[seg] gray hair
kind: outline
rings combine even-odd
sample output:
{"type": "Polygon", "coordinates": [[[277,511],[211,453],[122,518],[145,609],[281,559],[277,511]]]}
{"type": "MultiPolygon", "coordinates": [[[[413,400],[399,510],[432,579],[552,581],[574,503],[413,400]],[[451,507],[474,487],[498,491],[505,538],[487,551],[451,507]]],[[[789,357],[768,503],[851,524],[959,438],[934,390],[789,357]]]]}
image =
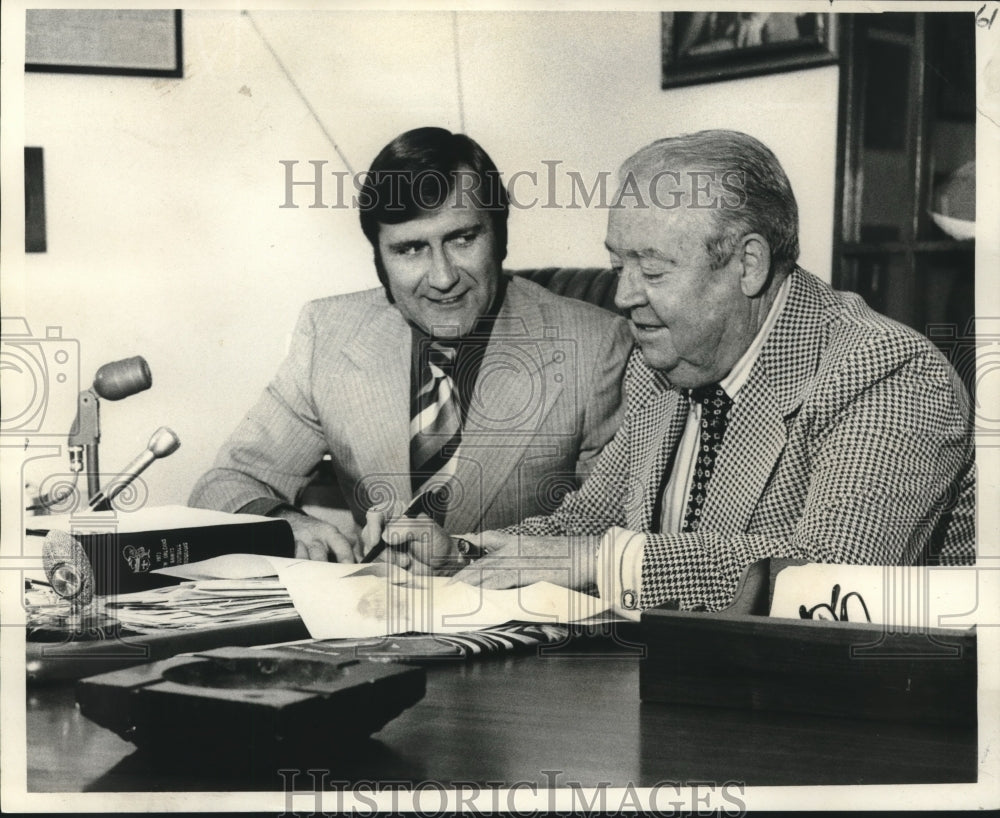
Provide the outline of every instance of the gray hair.
{"type": "Polygon", "coordinates": [[[718,205],[711,208],[717,230],[705,243],[714,270],[724,266],[732,256],[741,238],[749,233],[760,233],[770,246],[773,271],[782,276],[791,271],[799,255],[797,204],[786,174],[773,152],[758,140],[744,133],[727,130],[706,130],[694,133],[660,139],[641,149],[624,162],[619,175],[624,180],[628,175],[650,179],[655,174],[667,171],[675,175],[683,171],[711,181],[705,191],[711,191],[718,205]]]}

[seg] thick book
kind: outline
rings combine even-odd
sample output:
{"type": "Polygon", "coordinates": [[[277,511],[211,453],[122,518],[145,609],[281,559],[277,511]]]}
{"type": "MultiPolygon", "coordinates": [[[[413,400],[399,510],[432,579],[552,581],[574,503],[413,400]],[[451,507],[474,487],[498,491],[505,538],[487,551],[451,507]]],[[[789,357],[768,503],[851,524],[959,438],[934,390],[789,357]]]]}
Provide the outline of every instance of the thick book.
{"type": "Polygon", "coordinates": [[[66,534],[81,547],[92,572],[94,594],[104,595],[142,590],[178,582],[176,578],[153,573],[156,569],[194,562],[235,552],[290,557],[294,556],[294,539],[290,525],[285,520],[246,514],[234,514],[182,506],[158,506],[131,511],[87,512],[69,515],[30,518],[27,523],[28,549],[43,551],[56,539],[63,543],[70,542],[66,537],[52,534],[59,531],[66,534]]]}

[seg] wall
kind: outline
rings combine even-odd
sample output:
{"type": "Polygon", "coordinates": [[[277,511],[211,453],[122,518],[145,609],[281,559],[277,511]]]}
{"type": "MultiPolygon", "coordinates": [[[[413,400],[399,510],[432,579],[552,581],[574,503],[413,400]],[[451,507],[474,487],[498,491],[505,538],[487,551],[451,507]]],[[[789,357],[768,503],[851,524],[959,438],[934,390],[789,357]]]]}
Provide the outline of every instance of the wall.
{"type": "MultiPolygon", "coordinates": [[[[803,264],[829,280],[833,218],[837,67],[665,91],[659,89],[659,15],[652,13],[332,13],[205,11],[184,12],[185,78],[180,80],[35,74],[25,77],[25,144],[44,147],[49,252],[25,257],[25,312],[36,334],[53,324],[80,341],[80,374],[86,384],[103,362],[142,353],[154,372],[153,390],[103,407],[102,467],[112,473],[131,459],[158,425],[170,425],[182,439],[180,451],[148,472],[151,503],[184,502],[192,484],[278,365],[300,306],[306,299],[375,285],[369,252],[351,208],[309,208],[310,191],[296,188],[297,208],[280,208],[285,196],[281,160],[299,160],[295,178],[309,178],[309,160],[327,160],[326,171],[344,171],[344,164],[275,61],[276,53],[355,171],[364,170],[381,145],[403,130],[428,123],[459,130],[463,108],[465,129],[484,145],[508,177],[519,169],[538,173],[541,204],[512,213],[509,266],[604,263],[604,210],[545,206],[547,168],[555,168],[560,186],[571,169],[591,180],[655,137],[710,127],[740,128],[769,143],[785,166],[801,203],[803,264]],[[454,34],[463,95],[459,104],[454,34]]],[[[30,466],[43,475],[59,468],[61,457],[30,466]]],[[[556,201],[568,204],[568,187],[555,189],[556,201]]],[[[331,174],[323,199],[337,200],[331,174]]]]}

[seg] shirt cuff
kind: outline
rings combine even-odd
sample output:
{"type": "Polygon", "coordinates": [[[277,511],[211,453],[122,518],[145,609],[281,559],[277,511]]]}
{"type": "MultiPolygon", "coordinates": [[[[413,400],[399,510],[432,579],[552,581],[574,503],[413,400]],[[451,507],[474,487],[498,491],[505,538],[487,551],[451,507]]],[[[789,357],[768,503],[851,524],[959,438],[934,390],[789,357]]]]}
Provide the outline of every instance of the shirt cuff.
{"type": "Polygon", "coordinates": [[[646,538],[644,534],[617,527],[606,531],[599,544],[596,557],[597,569],[597,585],[601,599],[609,603],[616,614],[635,621],[639,620],[641,611],[638,606],[641,588],[643,555],[646,538]]]}

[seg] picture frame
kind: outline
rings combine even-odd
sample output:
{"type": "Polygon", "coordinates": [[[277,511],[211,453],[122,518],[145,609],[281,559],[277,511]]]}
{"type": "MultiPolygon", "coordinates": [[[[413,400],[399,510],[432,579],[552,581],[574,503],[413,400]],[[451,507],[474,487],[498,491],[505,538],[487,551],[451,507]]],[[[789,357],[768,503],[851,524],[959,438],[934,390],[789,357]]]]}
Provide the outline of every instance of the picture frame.
{"type": "Polygon", "coordinates": [[[162,9],[27,9],[25,21],[25,72],[38,72],[183,78],[182,14],[180,10],[162,9]]]}
{"type": "Polygon", "coordinates": [[[662,89],[803,69],[836,63],[838,59],[836,17],[833,13],[712,12],[662,12],[661,20],[662,89]]]}
{"type": "Polygon", "coordinates": [[[43,148],[25,146],[24,151],[25,222],[25,253],[39,253],[47,251],[44,174],[44,157],[43,148]]]}

